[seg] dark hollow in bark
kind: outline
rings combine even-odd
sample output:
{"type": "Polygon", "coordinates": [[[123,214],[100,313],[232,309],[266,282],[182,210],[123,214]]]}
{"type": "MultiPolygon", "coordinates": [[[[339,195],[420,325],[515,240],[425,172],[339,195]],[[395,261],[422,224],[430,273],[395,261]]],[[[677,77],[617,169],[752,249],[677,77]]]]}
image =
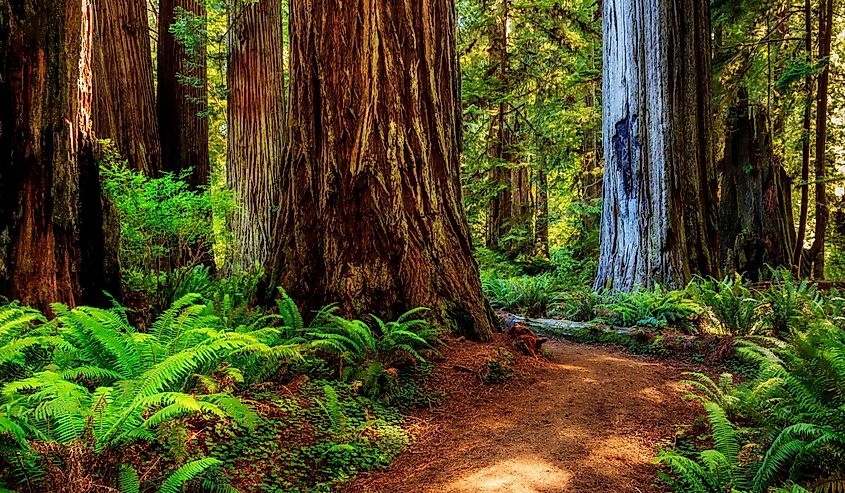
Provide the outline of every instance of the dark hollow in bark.
{"type": "Polygon", "coordinates": [[[343,4],[330,0],[293,0],[290,5],[291,39],[291,104],[281,206],[275,233],[269,286],[283,286],[306,310],[337,301],[345,315],[361,317],[371,313],[390,318],[416,306],[430,306],[432,319],[459,333],[487,341],[491,336],[495,319],[482,293],[462,200],[459,165],[461,103],[455,38],[456,21],[454,1],[398,2],[391,0],[354,0],[343,4]]]}

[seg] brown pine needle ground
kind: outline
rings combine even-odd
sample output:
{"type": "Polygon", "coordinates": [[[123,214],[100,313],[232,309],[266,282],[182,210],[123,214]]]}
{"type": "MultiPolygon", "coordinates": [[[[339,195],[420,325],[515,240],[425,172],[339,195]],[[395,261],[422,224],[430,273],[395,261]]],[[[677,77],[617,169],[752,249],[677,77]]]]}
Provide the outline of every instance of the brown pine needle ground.
{"type": "Polygon", "coordinates": [[[494,348],[506,344],[502,338],[497,343],[485,345],[453,340],[442,365],[441,385],[449,394],[441,406],[419,413],[416,425],[420,440],[387,470],[360,478],[347,489],[351,492],[408,493],[433,492],[474,493],[654,492],[661,491],[655,484],[656,469],[652,459],[661,440],[673,437],[677,424],[690,421],[697,411],[693,404],[682,399],[681,370],[671,365],[630,356],[612,349],[555,341],[546,344],[551,360],[517,357],[517,377],[502,385],[484,385],[470,369],[478,369],[494,348]]]}

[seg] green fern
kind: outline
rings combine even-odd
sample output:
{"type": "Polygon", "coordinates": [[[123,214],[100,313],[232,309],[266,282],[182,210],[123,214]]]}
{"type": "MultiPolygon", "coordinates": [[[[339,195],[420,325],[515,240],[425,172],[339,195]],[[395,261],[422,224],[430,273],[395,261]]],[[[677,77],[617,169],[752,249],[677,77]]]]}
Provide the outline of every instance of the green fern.
{"type": "Polygon", "coordinates": [[[737,335],[747,335],[755,332],[758,326],[760,308],[761,302],[754,297],[741,276],[737,274],[732,277],[727,277],[721,280],[710,278],[696,278],[687,286],[687,291],[698,304],[706,308],[705,312],[718,333],[737,335]]]}
{"type": "Polygon", "coordinates": [[[182,466],[171,474],[164,482],[159,490],[159,493],[181,493],[185,484],[191,481],[199,478],[204,474],[222,465],[222,461],[212,458],[205,458],[190,462],[182,466]]]}
{"type": "MultiPolygon", "coordinates": [[[[157,440],[157,430],[168,423],[181,422],[190,418],[213,419],[234,419],[248,428],[254,427],[258,419],[251,407],[228,394],[219,392],[204,393],[196,384],[218,374],[232,371],[231,363],[247,359],[277,361],[297,354],[294,347],[272,346],[273,330],[258,329],[252,333],[229,331],[217,318],[210,315],[198,296],[186,295],[175,303],[153,325],[151,333],[142,333],[130,326],[120,308],[104,309],[56,305],[56,340],[52,366],[47,369],[5,384],[2,388],[2,399],[6,406],[0,413],[0,435],[17,441],[20,450],[32,443],[43,442],[66,446],[85,442],[94,454],[108,454],[121,458],[127,448],[138,442],[157,440]]],[[[189,468],[172,477],[173,485],[182,485],[186,474],[193,478],[198,472],[189,468]]],[[[122,486],[131,482],[127,472],[117,477],[122,486]]]]}

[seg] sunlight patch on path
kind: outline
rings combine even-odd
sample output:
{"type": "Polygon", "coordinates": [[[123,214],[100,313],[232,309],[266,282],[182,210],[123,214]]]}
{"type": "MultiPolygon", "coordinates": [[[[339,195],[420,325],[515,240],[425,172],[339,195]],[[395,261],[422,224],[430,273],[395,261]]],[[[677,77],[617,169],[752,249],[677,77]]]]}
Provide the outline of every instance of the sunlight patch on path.
{"type": "Polygon", "coordinates": [[[450,484],[447,491],[457,493],[541,493],[561,491],[570,480],[572,476],[570,472],[564,470],[552,463],[536,457],[520,457],[499,462],[455,481],[450,484]]]}

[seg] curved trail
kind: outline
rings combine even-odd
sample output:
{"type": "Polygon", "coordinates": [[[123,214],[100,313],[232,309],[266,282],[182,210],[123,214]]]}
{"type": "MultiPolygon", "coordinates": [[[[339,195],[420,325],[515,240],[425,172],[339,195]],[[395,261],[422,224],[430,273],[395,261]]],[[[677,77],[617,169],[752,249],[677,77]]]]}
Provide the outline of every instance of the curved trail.
{"type": "MultiPolygon", "coordinates": [[[[441,406],[420,415],[421,438],[411,450],[401,455],[388,470],[358,479],[347,491],[355,492],[412,493],[427,492],[474,493],[653,492],[662,491],[655,485],[656,469],[652,459],[661,439],[671,438],[678,423],[688,422],[697,411],[692,404],[682,399],[681,370],[667,364],[637,358],[609,349],[552,340],[544,346],[552,355],[551,361],[518,358],[519,376],[504,385],[482,385],[475,375],[465,371],[447,371],[442,378],[450,395],[441,406]]],[[[477,369],[494,345],[455,343],[446,353],[445,370],[464,365],[477,369]]]]}

